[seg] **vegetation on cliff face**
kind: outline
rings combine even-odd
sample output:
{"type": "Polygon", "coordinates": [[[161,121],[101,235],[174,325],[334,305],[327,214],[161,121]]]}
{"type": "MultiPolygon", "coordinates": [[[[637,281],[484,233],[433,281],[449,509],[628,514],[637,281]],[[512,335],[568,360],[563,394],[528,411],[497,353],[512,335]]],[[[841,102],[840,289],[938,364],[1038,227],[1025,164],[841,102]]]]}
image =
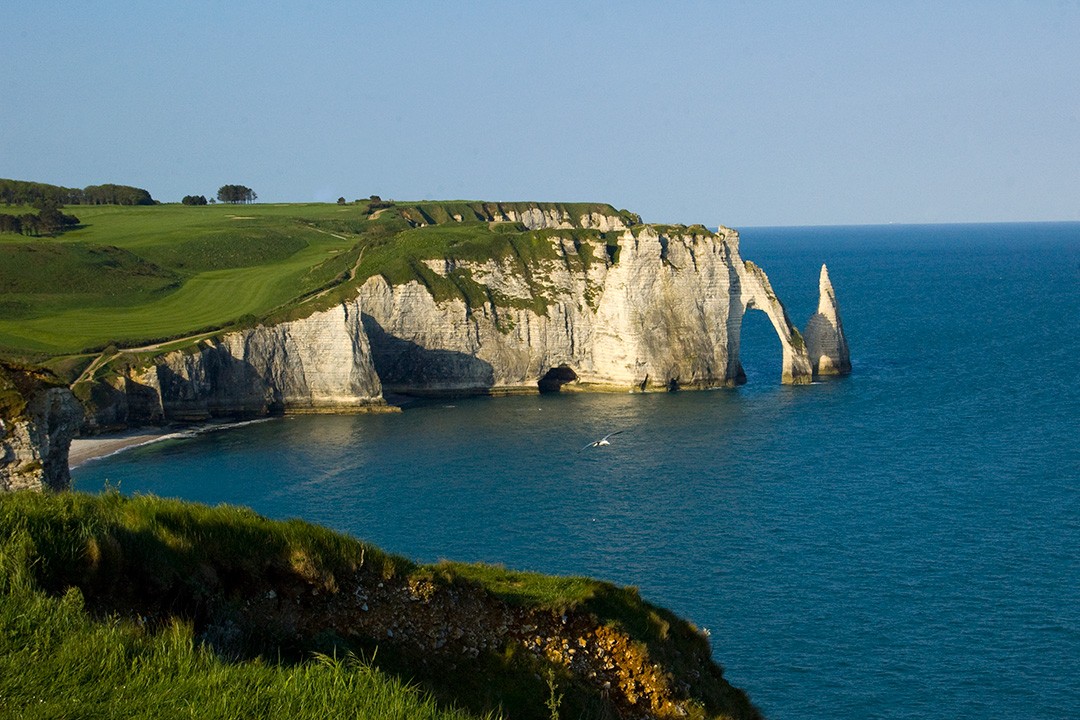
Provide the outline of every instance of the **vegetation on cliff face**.
{"type": "Polygon", "coordinates": [[[708,641],[688,623],[641,600],[636,591],[582,578],[554,578],[482,566],[446,564],[420,566],[348,537],[297,521],[272,522],[242,508],[202,506],[148,497],[126,499],[113,492],[102,495],[17,493],[0,497],[0,715],[23,717],[343,717],[460,717],[497,714],[520,718],[579,717],[759,717],[743,693],[727,684],[710,655],[708,641]]]}

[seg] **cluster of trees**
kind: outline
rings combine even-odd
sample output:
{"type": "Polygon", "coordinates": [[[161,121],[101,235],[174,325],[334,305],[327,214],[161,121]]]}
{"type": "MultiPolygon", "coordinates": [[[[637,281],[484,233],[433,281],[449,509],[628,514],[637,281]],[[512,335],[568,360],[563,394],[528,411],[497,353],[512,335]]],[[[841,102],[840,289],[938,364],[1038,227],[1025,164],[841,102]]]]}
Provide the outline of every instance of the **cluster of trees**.
{"type": "MultiPolygon", "coordinates": [[[[367,212],[369,214],[373,214],[376,210],[394,207],[394,201],[383,201],[379,195],[371,195],[369,198],[367,212]]],[[[361,202],[361,200],[357,200],[357,202],[361,202]]]]}
{"type": "Polygon", "coordinates": [[[186,195],[181,200],[182,204],[194,206],[207,205],[208,201],[206,197],[202,195],[195,196],[191,195],[186,195]]]}
{"type": "Polygon", "coordinates": [[[218,190],[217,199],[222,202],[231,203],[249,203],[253,202],[257,199],[257,195],[252,189],[242,185],[224,185],[218,190]]]}
{"type": "Polygon", "coordinates": [[[0,214],[0,233],[18,233],[35,236],[46,234],[56,234],[79,225],[80,221],[76,216],[63,213],[55,202],[47,200],[34,203],[38,209],[38,213],[27,213],[19,215],[7,214],[0,214]]]}
{"type": "Polygon", "coordinates": [[[156,203],[148,191],[140,188],[113,184],[93,185],[82,189],[65,187],[33,182],[8,179],[0,179],[0,201],[7,205],[35,205],[44,202],[50,202],[57,206],[70,205],[94,205],[107,204],[130,205],[152,205],[156,203]]]}

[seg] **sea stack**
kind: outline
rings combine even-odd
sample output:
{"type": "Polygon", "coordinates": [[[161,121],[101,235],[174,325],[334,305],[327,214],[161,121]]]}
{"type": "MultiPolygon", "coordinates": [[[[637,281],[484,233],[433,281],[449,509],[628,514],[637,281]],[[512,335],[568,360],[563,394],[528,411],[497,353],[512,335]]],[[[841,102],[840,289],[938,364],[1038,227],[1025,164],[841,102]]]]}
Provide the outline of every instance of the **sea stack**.
{"type": "Polygon", "coordinates": [[[842,324],[835,293],[826,267],[823,263],[820,274],[819,287],[819,303],[817,311],[809,320],[806,327],[805,338],[814,376],[833,376],[850,374],[851,368],[849,350],[842,324]]]}

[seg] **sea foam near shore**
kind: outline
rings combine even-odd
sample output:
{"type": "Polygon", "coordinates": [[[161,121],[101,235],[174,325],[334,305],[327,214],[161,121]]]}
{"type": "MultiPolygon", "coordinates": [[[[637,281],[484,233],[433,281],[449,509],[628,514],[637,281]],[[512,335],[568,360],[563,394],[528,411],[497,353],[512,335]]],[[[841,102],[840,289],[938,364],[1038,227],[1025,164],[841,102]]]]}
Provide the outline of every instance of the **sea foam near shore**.
{"type": "Polygon", "coordinates": [[[174,429],[163,429],[152,431],[141,429],[115,434],[84,438],[76,438],[72,440],[69,452],[69,468],[74,469],[94,460],[112,456],[131,449],[167,440],[189,438],[203,433],[229,429],[268,421],[273,418],[261,418],[253,420],[239,422],[217,423],[178,430],[174,429]]]}

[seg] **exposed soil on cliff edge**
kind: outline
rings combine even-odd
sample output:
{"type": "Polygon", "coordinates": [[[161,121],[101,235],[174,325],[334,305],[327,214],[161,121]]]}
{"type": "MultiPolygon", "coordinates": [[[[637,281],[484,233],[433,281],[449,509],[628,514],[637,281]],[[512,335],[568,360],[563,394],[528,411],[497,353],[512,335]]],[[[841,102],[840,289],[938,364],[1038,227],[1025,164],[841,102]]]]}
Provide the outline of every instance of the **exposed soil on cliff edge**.
{"type": "MultiPolygon", "coordinates": [[[[381,667],[418,682],[437,696],[481,712],[501,708],[513,717],[551,717],[545,705],[555,693],[561,697],[565,717],[670,718],[699,717],[759,718],[744,693],[729,685],[711,658],[708,643],[698,631],[666,611],[648,607],[642,625],[636,629],[648,637],[636,640],[620,621],[603,621],[587,609],[540,609],[508,602],[479,585],[434,567],[419,576],[386,578],[362,568],[350,576],[329,578],[302,574],[260,584],[233,611],[206,617],[201,634],[225,652],[245,644],[239,634],[268,632],[283,645],[322,644],[324,653],[345,647],[374,660],[381,667]]],[[[627,593],[640,603],[635,591],[610,588],[613,595],[627,593]]],[[[615,606],[620,601],[613,597],[601,600],[615,606]]]]}

